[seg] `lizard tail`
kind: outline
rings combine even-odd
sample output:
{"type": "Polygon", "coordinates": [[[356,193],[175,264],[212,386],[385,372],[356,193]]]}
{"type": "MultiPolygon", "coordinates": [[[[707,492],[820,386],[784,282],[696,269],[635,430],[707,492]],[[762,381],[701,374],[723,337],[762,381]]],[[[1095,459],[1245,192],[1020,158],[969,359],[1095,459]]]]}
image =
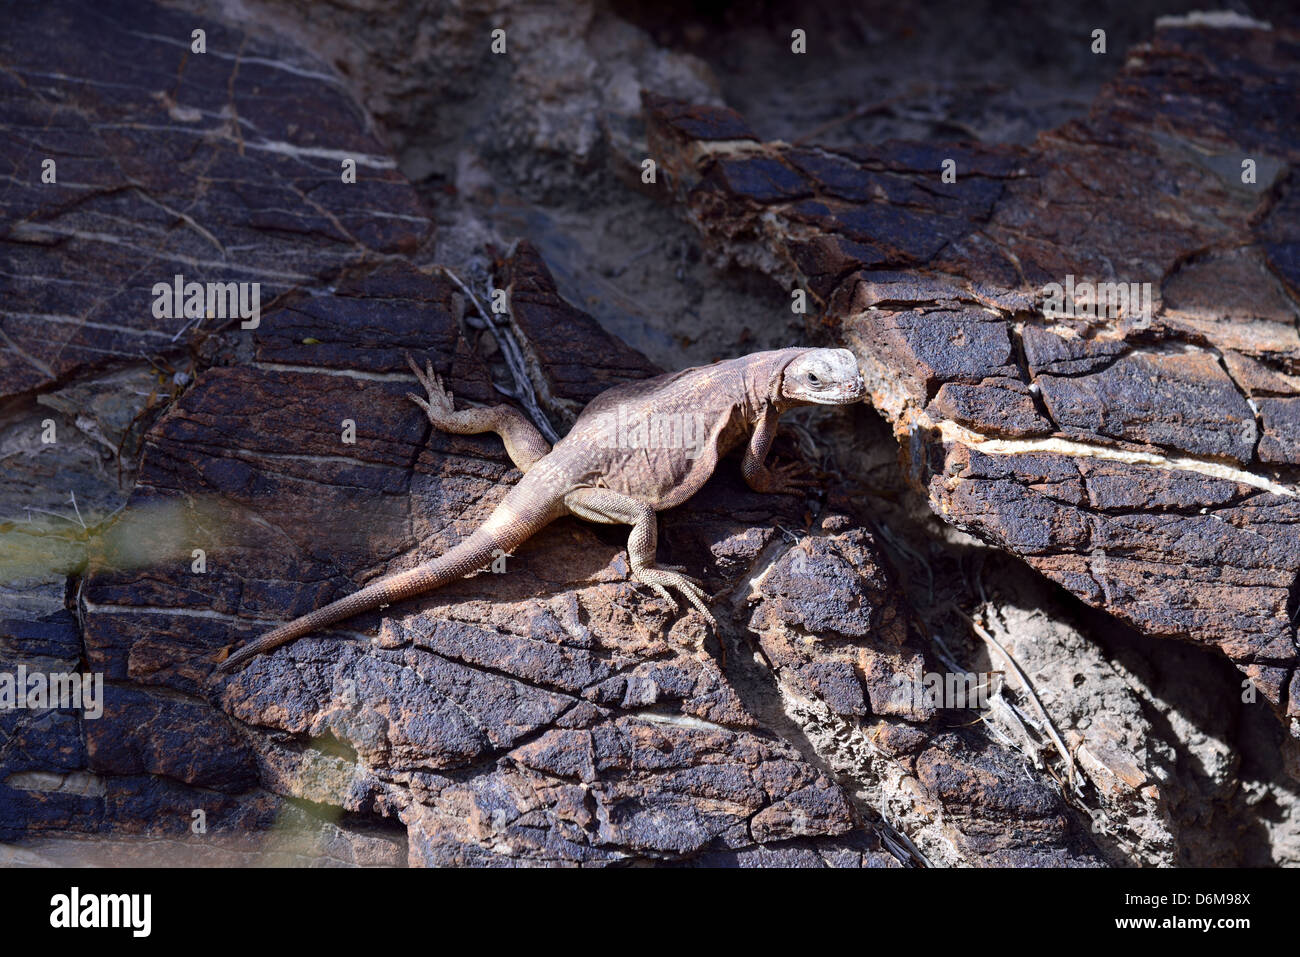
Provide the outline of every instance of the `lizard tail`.
{"type": "Polygon", "coordinates": [[[483,567],[501,551],[509,553],[548,521],[549,516],[538,523],[520,519],[508,498],[476,532],[438,558],[409,570],[385,577],[348,596],[274,629],[238,650],[216,666],[219,672],[230,672],[253,658],[309,633],[370,610],[422,594],[465,576],[483,567]]]}

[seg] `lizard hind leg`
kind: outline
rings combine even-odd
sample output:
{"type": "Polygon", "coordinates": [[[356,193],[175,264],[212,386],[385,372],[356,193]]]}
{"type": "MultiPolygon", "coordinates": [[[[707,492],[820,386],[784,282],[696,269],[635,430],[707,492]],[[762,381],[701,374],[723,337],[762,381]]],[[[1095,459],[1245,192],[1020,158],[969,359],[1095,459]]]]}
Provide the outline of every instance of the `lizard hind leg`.
{"type": "Polygon", "coordinates": [[[717,623],[706,603],[707,596],[698,580],[685,575],[678,566],[658,566],[655,562],[657,543],[657,518],[651,507],[628,496],[607,489],[581,488],[570,492],[564,498],[565,507],[575,516],[585,520],[605,524],[626,524],[632,526],[628,542],[628,554],[633,578],[649,587],[661,597],[674,604],[668,589],[676,590],[697,610],[701,613],[712,628],[717,629],[717,623]]]}
{"type": "Polygon", "coordinates": [[[513,463],[525,473],[539,460],[551,451],[551,446],[537,428],[519,411],[507,405],[501,405],[455,410],[453,395],[445,386],[428,360],[423,371],[408,353],[406,360],[427,394],[427,399],[410,392],[406,396],[423,410],[435,428],[448,433],[465,435],[492,432],[499,434],[513,463]]]}

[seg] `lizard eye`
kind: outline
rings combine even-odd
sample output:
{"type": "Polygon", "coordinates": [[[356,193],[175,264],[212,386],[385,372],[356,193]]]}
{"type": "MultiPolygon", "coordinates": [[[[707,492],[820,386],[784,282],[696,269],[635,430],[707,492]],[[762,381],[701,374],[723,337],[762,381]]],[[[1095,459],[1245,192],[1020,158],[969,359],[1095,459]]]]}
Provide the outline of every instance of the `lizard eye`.
{"type": "Polygon", "coordinates": [[[809,381],[811,385],[816,386],[820,385],[820,380],[818,376],[814,373],[810,372],[808,375],[809,381]]]}

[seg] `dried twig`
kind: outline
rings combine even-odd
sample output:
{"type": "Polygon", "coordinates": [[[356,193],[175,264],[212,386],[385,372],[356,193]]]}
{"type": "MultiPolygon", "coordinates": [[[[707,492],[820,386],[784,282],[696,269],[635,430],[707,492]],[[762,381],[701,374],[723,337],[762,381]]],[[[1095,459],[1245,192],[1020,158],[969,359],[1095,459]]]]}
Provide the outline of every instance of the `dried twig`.
{"type": "Polygon", "coordinates": [[[932,863],[907,835],[892,824],[888,819],[883,806],[876,808],[880,816],[879,824],[875,830],[878,836],[894,856],[902,862],[918,864],[928,868],[933,867],[932,863]]]}
{"type": "Polygon", "coordinates": [[[75,496],[75,491],[70,491],[70,500],[74,510],[75,518],[70,516],[33,506],[25,506],[24,509],[27,514],[27,521],[30,525],[32,513],[42,514],[65,521],[71,524],[78,524],[83,531],[90,531],[80,512],[75,496]]]}
{"type": "Polygon", "coordinates": [[[1059,735],[1028,678],[1014,658],[992,634],[977,621],[955,605],[954,610],[969,622],[976,635],[997,650],[1010,666],[1020,680],[1042,723],[1043,729],[1050,739],[1066,765],[1071,788],[1075,788],[1077,772],[1075,762],[1059,735]]]}
{"type": "MultiPolygon", "coordinates": [[[[496,385],[497,390],[520,403],[534,423],[550,443],[558,442],[559,438],[538,403],[521,349],[508,328],[498,322],[492,313],[485,309],[470,287],[451,270],[444,266],[438,265],[434,267],[448,277],[470,301],[493,337],[503,357],[514,384],[513,392],[496,385]]],[[[489,295],[494,291],[489,280],[489,295]]]]}
{"type": "Polygon", "coordinates": [[[75,491],[70,491],[70,496],[72,504],[78,520],[83,530],[88,530],[79,510],[75,496],[75,491]]]}

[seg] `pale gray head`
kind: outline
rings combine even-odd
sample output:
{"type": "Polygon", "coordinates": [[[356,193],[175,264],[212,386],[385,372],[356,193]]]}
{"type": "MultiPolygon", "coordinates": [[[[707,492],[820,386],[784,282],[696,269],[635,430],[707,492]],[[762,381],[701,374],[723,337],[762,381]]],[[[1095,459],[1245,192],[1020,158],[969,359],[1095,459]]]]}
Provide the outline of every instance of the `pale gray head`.
{"type": "Polygon", "coordinates": [[[794,403],[833,405],[846,404],[862,400],[867,392],[853,352],[846,349],[817,348],[808,350],[791,361],[784,369],[781,388],[781,398],[794,403]]]}

